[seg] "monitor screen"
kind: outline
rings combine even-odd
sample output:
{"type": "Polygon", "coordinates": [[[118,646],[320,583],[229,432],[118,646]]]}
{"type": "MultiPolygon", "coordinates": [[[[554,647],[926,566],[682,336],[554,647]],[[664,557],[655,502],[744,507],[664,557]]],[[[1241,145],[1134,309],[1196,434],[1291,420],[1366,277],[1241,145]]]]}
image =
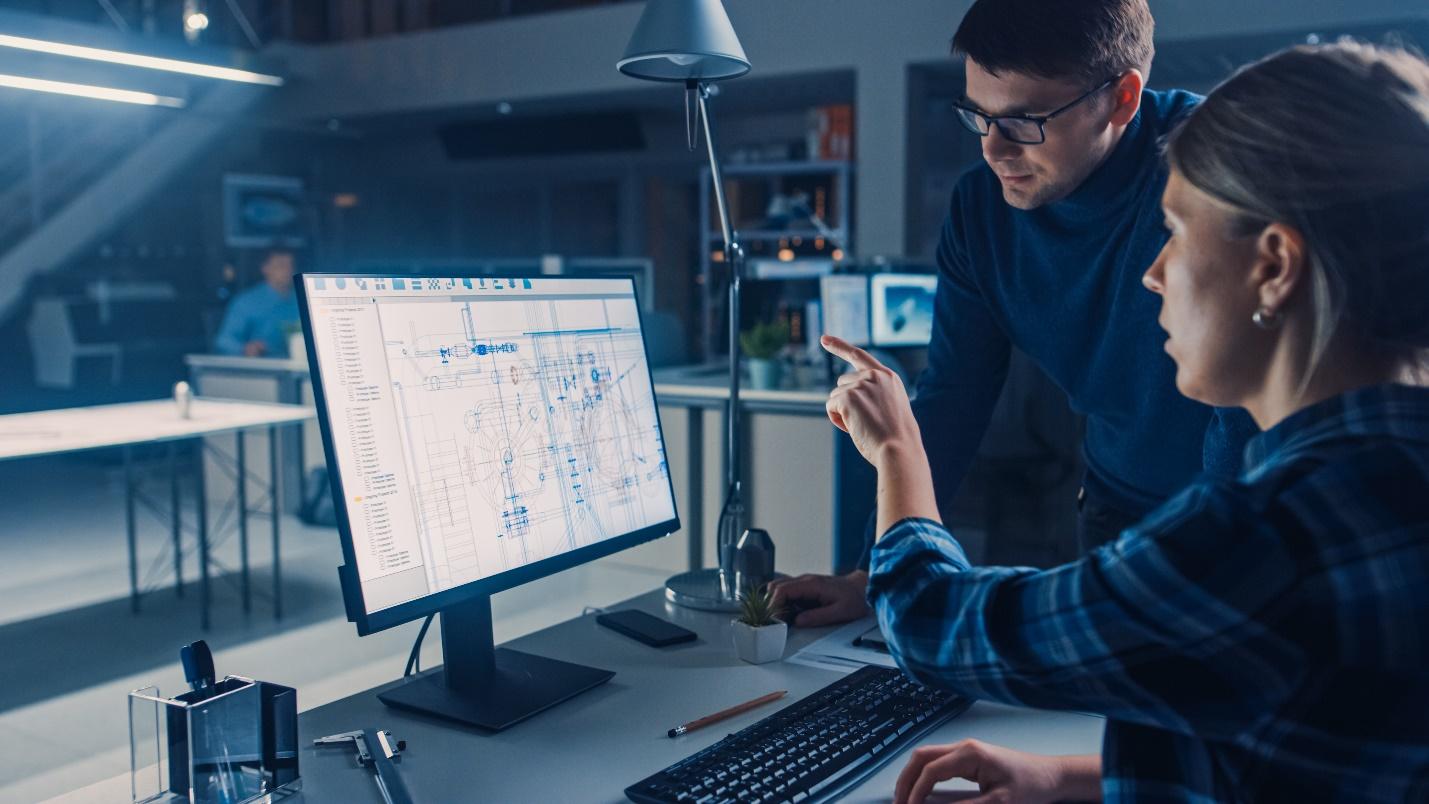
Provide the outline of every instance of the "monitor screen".
{"type": "Polygon", "coordinates": [[[360,587],[361,611],[348,610],[364,632],[410,620],[470,593],[488,594],[671,532],[679,527],[632,279],[626,278],[442,278],[304,274],[299,280],[319,411],[335,487],[349,575],[360,587]]]}
{"type": "Polygon", "coordinates": [[[934,303],[937,279],[936,275],[918,274],[896,274],[887,273],[872,275],[870,297],[871,319],[871,337],[873,345],[882,347],[903,346],[927,346],[931,339],[934,303]]]}
{"type": "Polygon", "coordinates": [[[820,278],[820,294],[823,333],[838,337],[856,346],[870,346],[868,277],[862,274],[827,275],[820,278]]]}

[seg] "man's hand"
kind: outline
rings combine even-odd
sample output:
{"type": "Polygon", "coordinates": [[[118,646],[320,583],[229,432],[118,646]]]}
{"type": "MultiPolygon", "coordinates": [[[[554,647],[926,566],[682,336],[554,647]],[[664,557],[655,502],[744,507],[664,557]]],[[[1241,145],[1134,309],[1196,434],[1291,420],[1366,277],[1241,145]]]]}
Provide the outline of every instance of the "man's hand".
{"type": "Polygon", "coordinates": [[[265,355],[267,351],[267,346],[265,342],[260,340],[253,340],[246,343],[243,350],[245,356],[252,357],[259,357],[265,355]]]}
{"type": "Polygon", "coordinates": [[[915,749],[897,781],[893,800],[895,804],[923,804],[936,783],[955,778],[969,779],[979,785],[980,794],[963,800],[963,804],[993,804],[997,802],[1016,802],[1020,804],[1041,804],[1064,800],[1100,800],[1100,758],[1094,755],[1058,757],[1029,754],[972,740],[965,740],[949,745],[925,746],[915,749]]]}
{"type": "Polygon", "coordinates": [[[804,611],[790,621],[790,626],[813,627],[850,622],[867,615],[870,611],[865,598],[868,576],[868,572],[857,570],[842,576],[807,574],[794,578],[778,579],[770,583],[776,607],[788,608],[790,601],[799,600],[813,603],[814,607],[804,611]]]}

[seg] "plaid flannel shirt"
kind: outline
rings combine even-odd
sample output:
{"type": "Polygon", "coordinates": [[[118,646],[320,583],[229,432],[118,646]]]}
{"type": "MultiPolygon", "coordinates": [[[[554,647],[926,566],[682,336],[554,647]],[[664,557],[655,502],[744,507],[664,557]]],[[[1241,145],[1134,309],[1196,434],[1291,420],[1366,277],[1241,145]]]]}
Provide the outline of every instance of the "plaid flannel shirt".
{"type": "Polygon", "coordinates": [[[1173,498],[1115,541],[1077,562],[1052,569],[972,568],[951,533],[929,520],[907,519],[892,526],[873,549],[868,596],[900,667],[917,680],[975,697],[1035,707],[1103,713],[1108,719],[1103,750],[1103,794],[1107,801],[1429,801],[1429,390],[1391,385],[1356,390],[1296,412],[1247,447],[1247,472],[1236,482],[1200,482],[1173,498]]]}

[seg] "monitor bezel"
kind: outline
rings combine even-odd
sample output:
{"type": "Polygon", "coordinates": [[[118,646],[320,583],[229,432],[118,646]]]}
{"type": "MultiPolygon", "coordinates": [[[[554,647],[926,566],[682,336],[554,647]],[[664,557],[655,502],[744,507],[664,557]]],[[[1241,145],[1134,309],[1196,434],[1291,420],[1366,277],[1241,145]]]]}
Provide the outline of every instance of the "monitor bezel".
{"type": "MultiPolygon", "coordinates": [[[[393,274],[330,272],[295,273],[293,280],[303,329],[312,389],[328,472],[331,492],[342,504],[334,504],[344,563],[338,572],[350,574],[341,582],[348,618],[363,636],[397,626],[440,611],[446,607],[478,597],[486,597],[668,535],[680,529],[678,503],[670,470],[668,447],[659,410],[659,400],[648,356],[648,348],[637,285],[633,276],[611,276],[595,278],[601,281],[626,281],[629,285],[636,309],[642,343],[647,355],[646,366],[655,406],[656,426],[664,453],[673,517],[669,520],[494,575],[374,612],[368,612],[357,572],[354,543],[341,473],[334,450],[332,429],[316,349],[306,284],[306,278],[391,279],[393,274]]],[[[538,277],[542,281],[575,282],[594,281],[591,277],[538,277]]],[[[491,277],[423,277],[455,280],[491,277]]]]}

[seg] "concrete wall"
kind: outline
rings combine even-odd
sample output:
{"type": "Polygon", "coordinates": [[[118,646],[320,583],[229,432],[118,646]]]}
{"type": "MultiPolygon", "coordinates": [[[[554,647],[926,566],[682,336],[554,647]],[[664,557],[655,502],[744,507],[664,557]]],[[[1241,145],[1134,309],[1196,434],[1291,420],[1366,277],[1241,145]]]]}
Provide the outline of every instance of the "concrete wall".
{"type": "MultiPolygon", "coordinates": [[[[322,121],[376,115],[602,95],[631,100],[674,89],[649,87],[620,75],[614,68],[643,6],[635,3],[291,51],[286,56],[294,82],[278,103],[277,115],[287,119],[322,121]]],[[[861,254],[904,253],[906,211],[908,66],[946,59],[950,37],[969,2],[957,0],[726,0],[726,7],[759,77],[848,69],[856,73],[857,204],[855,241],[861,254]]],[[[1163,40],[1230,36],[1321,26],[1331,33],[1334,27],[1429,16],[1429,4],[1407,0],[1170,0],[1151,0],[1163,40]]]]}

